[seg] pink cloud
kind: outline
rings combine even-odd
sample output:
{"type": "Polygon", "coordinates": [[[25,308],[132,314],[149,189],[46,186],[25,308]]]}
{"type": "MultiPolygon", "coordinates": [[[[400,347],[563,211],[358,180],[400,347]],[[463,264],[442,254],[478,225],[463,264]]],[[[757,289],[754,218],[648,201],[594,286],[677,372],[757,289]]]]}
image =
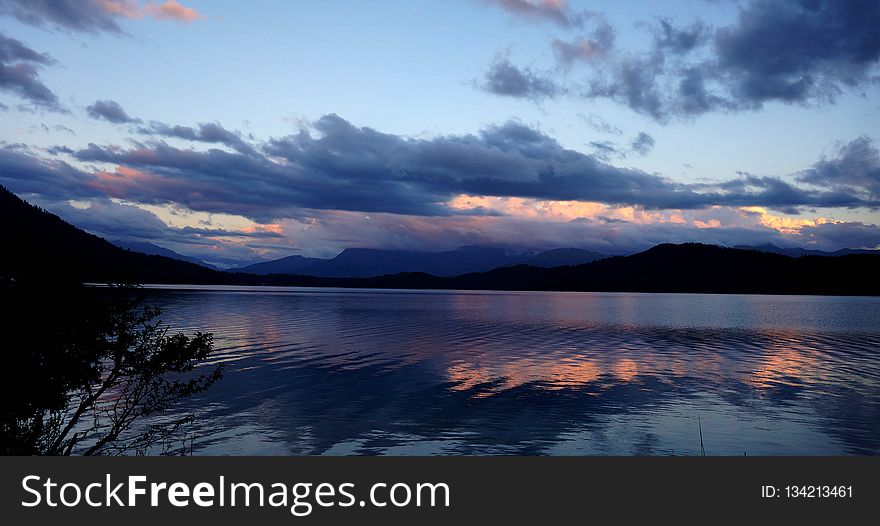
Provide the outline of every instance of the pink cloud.
{"type": "Polygon", "coordinates": [[[158,19],[170,19],[185,22],[191,22],[199,19],[204,18],[197,10],[183,6],[175,0],[169,0],[161,4],[147,4],[144,8],[145,12],[158,19]]]}
{"type": "Polygon", "coordinates": [[[149,2],[143,6],[136,0],[97,0],[100,7],[110,14],[124,18],[137,19],[148,17],[165,20],[174,20],[182,22],[191,22],[205,17],[195,9],[184,6],[175,0],[168,0],[162,3],[149,2]]]}
{"type": "Polygon", "coordinates": [[[526,18],[550,20],[563,27],[581,26],[586,15],[571,9],[566,0],[484,0],[495,5],[515,15],[526,18]]]}

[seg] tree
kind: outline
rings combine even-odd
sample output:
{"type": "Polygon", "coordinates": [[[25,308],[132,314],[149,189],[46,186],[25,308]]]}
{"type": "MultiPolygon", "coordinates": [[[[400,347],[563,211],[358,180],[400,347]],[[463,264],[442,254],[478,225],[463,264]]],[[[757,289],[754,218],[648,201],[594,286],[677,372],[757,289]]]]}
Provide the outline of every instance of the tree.
{"type": "Polygon", "coordinates": [[[199,367],[213,349],[212,334],[198,332],[192,336],[171,332],[159,319],[159,309],[141,305],[136,288],[124,286],[99,289],[77,286],[47,289],[10,280],[0,285],[4,310],[0,319],[3,340],[8,344],[2,376],[3,411],[0,420],[0,454],[83,455],[168,453],[184,435],[185,425],[193,419],[192,415],[172,417],[162,416],[165,411],[184,399],[207,389],[222,376],[222,367],[199,367]]]}

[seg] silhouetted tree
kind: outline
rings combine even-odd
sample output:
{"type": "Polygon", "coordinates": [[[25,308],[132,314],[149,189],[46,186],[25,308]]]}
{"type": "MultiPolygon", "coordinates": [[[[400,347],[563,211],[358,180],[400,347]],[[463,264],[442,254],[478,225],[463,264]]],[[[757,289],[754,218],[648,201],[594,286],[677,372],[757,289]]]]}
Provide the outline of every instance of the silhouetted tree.
{"type": "Polygon", "coordinates": [[[192,415],[171,418],[161,416],[164,411],[183,399],[205,390],[220,378],[222,369],[218,366],[204,372],[196,366],[212,352],[212,334],[173,334],[160,322],[158,309],[141,305],[133,287],[90,288],[77,285],[43,287],[8,279],[0,284],[3,307],[0,325],[4,347],[1,384],[3,405],[0,421],[0,452],[7,454],[84,455],[165,452],[182,436],[184,425],[192,420],[192,415]]]}

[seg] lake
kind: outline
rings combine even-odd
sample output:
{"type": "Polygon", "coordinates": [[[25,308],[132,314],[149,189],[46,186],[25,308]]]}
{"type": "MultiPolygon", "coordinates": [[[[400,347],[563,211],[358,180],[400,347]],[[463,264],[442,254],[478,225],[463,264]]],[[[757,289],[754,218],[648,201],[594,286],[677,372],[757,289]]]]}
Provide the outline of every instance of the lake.
{"type": "Polygon", "coordinates": [[[376,290],[244,287],[153,287],[145,291],[147,301],[162,308],[162,319],[176,331],[214,332],[216,350],[210,362],[226,364],[224,378],[207,392],[174,409],[195,414],[193,454],[255,455],[700,455],[701,439],[707,455],[880,455],[880,297],[848,297],[676,294],[376,290]]]}

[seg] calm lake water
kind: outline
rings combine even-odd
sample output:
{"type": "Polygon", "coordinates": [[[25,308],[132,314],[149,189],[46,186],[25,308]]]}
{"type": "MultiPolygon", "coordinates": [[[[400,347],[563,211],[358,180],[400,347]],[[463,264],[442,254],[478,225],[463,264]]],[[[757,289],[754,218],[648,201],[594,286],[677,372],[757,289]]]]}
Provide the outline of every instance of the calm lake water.
{"type": "Polygon", "coordinates": [[[225,363],[225,377],[209,391],[177,409],[196,414],[194,454],[359,455],[363,454],[690,455],[700,454],[699,417],[706,455],[811,455],[880,454],[880,298],[793,296],[604,293],[406,291],[240,287],[171,289],[159,287],[147,290],[147,300],[163,309],[163,320],[175,330],[214,332],[216,350],[212,361],[225,363]]]}

